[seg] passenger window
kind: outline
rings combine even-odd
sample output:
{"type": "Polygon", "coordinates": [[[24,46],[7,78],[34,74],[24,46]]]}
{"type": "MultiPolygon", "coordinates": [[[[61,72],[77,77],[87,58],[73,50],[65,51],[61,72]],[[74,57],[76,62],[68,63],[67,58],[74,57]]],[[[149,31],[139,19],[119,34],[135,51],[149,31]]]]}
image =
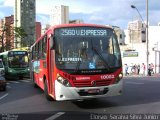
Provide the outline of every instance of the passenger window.
{"type": "Polygon", "coordinates": [[[47,36],[45,36],[42,41],[42,59],[46,59],[46,50],[47,46],[46,48],[47,42],[47,36]]]}

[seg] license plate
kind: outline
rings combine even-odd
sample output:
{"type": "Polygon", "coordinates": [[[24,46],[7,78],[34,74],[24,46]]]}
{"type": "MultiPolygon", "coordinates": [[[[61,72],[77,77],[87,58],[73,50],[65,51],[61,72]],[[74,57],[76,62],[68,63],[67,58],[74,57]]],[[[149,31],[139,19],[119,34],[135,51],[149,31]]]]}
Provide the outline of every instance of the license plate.
{"type": "Polygon", "coordinates": [[[92,89],[88,90],[88,93],[99,93],[101,91],[98,89],[92,89]]]}

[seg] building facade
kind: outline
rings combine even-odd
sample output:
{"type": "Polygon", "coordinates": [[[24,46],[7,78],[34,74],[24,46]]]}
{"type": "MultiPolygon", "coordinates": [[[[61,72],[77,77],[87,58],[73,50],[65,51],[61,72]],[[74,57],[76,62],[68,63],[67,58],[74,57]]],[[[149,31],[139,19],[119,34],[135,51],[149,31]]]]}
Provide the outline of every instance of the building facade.
{"type": "Polygon", "coordinates": [[[115,26],[111,26],[113,27],[115,32],[117,36],[118,41],[120,45],[125,45],[125,34],[124,30],[119,27],[115,26]]]}
{"type": "MultiPolygon", "coordinates": [[[[144,37],[144,32],[142,32],[145,29],[141,29],[141,24],[140,26],[138,22],[137,25],[134,30],[141,31],[141,32],[132,34],[132,37],[129,36],[131,35],[129,29],[125,30],[125,34],[126,36],[125,41],[125,45],[123,45],[121,46],[122,56],[123,65],[126,64],[128,64],[131,68],[134,65],[138,65],[138,64],[142,65],[142,63],[147,64],[147,46],[146,41],[142,41],[146,39],[146,34],[144,37]],[[132,39],[132,40],[130,39],[131,37],[132,39]]],[[[160,73],[160,41],[159,37],[160,33],[160,26],[159,24],[156,26],[149,26],[148,29],[148,52],[149,50],[148,59],[148,64],[151,64],[151,62],[154,66],[154,72],[156,73],[160,73]]],[[[147,71],[146,69],[146,73],[147,75],[147,71]]],[[[130,28],[132,27],[127,27],[130,28]]]]}
{"type": "Polygon", "coordinates": [[[79,19],[74,19],[76,20],[70,20],[69,23],[72,24],[79,24],[84,23],[84,21],[79,19]]]}
{"type": "Polygon", "coordinates": [[[36,7],[35,2],[35,0],[15,0],[14,15],[15,15],[14,24],[15,27],[20,27],[25,30],[24,31],[28,35],[22,38],[19,38],[15,37],[14,41],[15,45],[14,43],[15,48],[20,47],[22,47],[31,46],[35,40],[36,39],[35,34],[35,5],[36,7]]]}
{"type": "Polygon", "coordinates": [[[64,24],[68,24],[69,22],[69,7],[67,6],[62,5],[60,6],[54,6],[53,9],[51,9],[50,21],[50,25],[55,25],[64,24]]]}
{"type": "Polygon", "coordinates": [[[129,22],[128,25],[129,41],[130,43],[134,42],[132,43],[139,43],[147,41],[146,40],[146,24],[139,20],[134,20],[136,21],[129,22]]]}
{"type": "Polygon", "coordinates": [[[14,48],[14,16],[12,15],[10,16],[8,16],[3,19],[0,20],[0,37],[1,35],[0,44],[1,48],[0,50],[1,52],[9,50],[14,48]]]}
{"type": "Polygon", "coordinates": [[[40,22],[36,22],[36,41],[41,35],[41,28],[42,30],[41,23],[40,22]]]}

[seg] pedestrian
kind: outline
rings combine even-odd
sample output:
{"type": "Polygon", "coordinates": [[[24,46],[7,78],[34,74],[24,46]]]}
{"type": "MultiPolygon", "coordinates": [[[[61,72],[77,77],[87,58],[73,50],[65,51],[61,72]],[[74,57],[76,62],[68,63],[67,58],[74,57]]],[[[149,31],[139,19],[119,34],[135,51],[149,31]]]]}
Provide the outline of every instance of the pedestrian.
{"type": "Polygon", "coordinates": [[[137,73],[139,76],[140,70],[140,64],[138,64],[137,69],[137,73]]]}
{"type": "Polygon", "coordinates": [[[145,73],[146,67],[144,63],[142,63],[142,75],[145,76],[145,73]]]}
{"type": "Polygon", "coordinates": [[[135,75],[136,71],[136,64],[132,66],[131,70],[133,75],[135,75]]]}
{"type": "Polygon", "coordinates": [[[129,65],[125,64],[125,76],[129,75],[128,70],[128,66],[129,65]]]}
{"type": "Polygon", "coordinates": [[[138,67],[135,63],[135,75],[136,75],[138,71],[138,67]]]}
{"type": "Polygon", "coordinates": [[[152,67],[151,69],[151,64],[149,64],[148,67],[148,75],[151,76],[151,71],[152,67]]]}
{"type": "Polygon", "coordinates": [[[154,66],[152,62],[151,65],[151,73],[154,74],[154,66]]]}

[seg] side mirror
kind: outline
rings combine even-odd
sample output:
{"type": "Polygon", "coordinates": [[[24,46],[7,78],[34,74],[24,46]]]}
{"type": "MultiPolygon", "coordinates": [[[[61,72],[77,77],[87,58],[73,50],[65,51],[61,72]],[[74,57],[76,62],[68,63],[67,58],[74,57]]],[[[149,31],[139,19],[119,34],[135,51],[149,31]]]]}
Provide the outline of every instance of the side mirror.
{"type": "Polygon", "coordinates": [[[54,49],[55,43],[55,38],[52,34],[50,40],[50,49],[54,49]]]}

